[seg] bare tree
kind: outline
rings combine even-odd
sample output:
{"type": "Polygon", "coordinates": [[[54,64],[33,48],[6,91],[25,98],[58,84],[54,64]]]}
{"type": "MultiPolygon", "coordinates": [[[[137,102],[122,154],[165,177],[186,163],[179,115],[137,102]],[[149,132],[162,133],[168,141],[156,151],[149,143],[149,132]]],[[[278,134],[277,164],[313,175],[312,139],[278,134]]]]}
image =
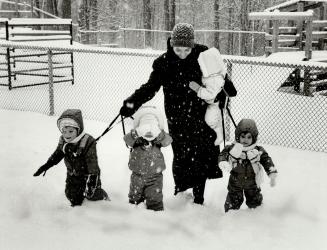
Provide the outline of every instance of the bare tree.
{"type": "MultiPolygon", "coordinates": [[[[215,30],[219,30],[220,27],[219,22],[219,12],[220,0],[215,0],[214,3],[214,28],[215,30]]],[[[220,44],[219,37],[219,32],[215,32],[214,35],[214,46],[219,49],[219,42],[220,44]]]]}
{"type": "Polygon", "coordinates": [[[59,17],[64,18],[71,18],[71,0],[58,0],[57,6],[59,17]]]}
{"type": "Polygon", "coordinates": [[[170,13],[169,2],[171,1],[167,0],[164,0],[164,27],[165,30],[170,30],[170,13]]]}
{"type": "MultiPolygon", "coordinates": [[[[152,14],[151,1],[149,0],[143,0],[143,25],[144,29],[149,30],[153,29],[152,28],[152,14]]],[[[145,31],[145,47],[151,47],[151,32],[145,31]]]]}
{"type": "MultiPolygon", "coordinates": [[[[248,0],[243,0],[242,2],[241,0],[241,4],[240,23],[240,30],[244,31],[248,31],[249,29],[249,22],[248,18],[249,8],[249,4],[248,0]]],[[[240,43],[241,49],[241,55],[247,55],[248,53],[247,46],[248,48],[248,38],[245,34],[241,34],[241,39],[240,43]]]]}
{"type": "Polygon", "coordinates": [[[169,21],[170,25],[169,30],[172,30],[175,25],[176,15],[176,4],[175,0],[170,0],[170,4],[171,8],[169,16],[169,21]]]}
{"type": "Polygon", "coordinates": [[[46,11],[55,15],[58,16],[57,4],[57,0],[46,0],[46,11]]]}
{"type": "MultiPolygon", "coordinates": [[[[79,9],[79,27],[83,30],[87,32],[88,31],[93,31],[97,30],[98,26],[97,24],[98,20],[97,0],[82,0],[82,2],[79,9]]],[[[82,37],[82,42],[84,42],[88,44],[93,44],[97,43],[97,36],[94,34],[85,33],[82,37]]]]}

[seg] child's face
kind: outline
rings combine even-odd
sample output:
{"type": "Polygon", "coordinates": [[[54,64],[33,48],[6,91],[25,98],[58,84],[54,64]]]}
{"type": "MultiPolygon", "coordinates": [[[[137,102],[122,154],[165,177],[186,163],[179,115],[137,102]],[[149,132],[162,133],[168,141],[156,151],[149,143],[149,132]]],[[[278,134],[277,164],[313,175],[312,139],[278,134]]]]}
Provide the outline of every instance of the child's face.
{"type": "Polygon", "coordinates": [[[247,132],[242,133],[240,135],[240,139],[239,137],[240,143],[244,146],[248,146],[252,145],[253,139],[251,133],[247,132]]]}
{"type": "Polygon", "coordinates": [[[62,134],[66,142],[70,142],[76,138],[78,133],[78,132],[77,128],[69,126],[67,126],[62,129],[62,134]]]}
{"type": "Polygon", "coordinates": [[[177,56],[181,59],[184,59],[191,53],[192,49],[193,48],[187,47],[173,47],[173,50],[177,56]]]}

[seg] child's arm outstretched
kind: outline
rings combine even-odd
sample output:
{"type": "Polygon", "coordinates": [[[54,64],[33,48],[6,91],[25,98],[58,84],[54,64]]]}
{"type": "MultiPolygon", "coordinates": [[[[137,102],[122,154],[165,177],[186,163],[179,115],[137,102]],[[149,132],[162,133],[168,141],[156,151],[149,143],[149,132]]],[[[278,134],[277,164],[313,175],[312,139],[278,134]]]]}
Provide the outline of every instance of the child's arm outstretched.
{"type": "Polygon", "coordinates": [[[263,167],[265,171],[270,179],[270,184],[273,188],[276,184],[277,174],[277,170],[275,167],[273,162],[271,158],[263,147],[259,147],[259,148],[262,153],[260,157],[260,163],[263,167]]]}
{"type": "Polygon", "coordinates": [[[43,177],[46,173],[46,171],[55,165],[57,165],[64,157],[64,153],[62,150],[63,140],[61,136],[59,142],[59,143],[56,149],[53,153],[49,158],[47,162],[38,169],[33,175],[34,176],[38,176],[43,173],[43,177]]]}

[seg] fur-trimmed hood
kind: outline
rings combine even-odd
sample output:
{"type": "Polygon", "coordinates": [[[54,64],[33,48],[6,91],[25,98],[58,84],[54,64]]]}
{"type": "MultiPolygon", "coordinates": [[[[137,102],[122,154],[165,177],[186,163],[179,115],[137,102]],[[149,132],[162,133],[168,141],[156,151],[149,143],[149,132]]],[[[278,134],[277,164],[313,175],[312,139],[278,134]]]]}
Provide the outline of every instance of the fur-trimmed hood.
{"type": "Polygon", "coordinates": [[[84,127],[82,114],[81,110],[77,109],[68,109],[64,111],[58,119],[57,121],[57,125],[60,131],[61,125],[61,123],[68,119],[73,119],[71,120],[75,121],[78,126],[78,134],[80,134],[84,131],[84,127]]]}
{"type": "Polygon", "coordinates": [[[257,142],[258,132],[258,130],[255,121],[251,119],[242,119],[238,124],[236,127],[235,132],[235,139],[238,143],[239,142],[239,138],[241,134],[241,133],[246,132],[252,133],[251,134],[253,138],[253,144],[257,142]]]}

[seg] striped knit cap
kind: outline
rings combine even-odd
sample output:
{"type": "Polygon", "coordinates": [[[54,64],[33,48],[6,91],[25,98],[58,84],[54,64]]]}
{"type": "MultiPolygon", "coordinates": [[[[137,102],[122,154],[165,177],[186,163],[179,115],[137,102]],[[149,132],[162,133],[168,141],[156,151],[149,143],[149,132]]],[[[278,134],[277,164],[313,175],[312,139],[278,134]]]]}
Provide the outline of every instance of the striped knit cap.
{"type": "Polygon", "coordinates": [[[192,25],[187,23],[179,23],[175,25],[173,29],[171,38],[170,43],[172,47],[189,47],[193,48],[194,46],[194,30],[192,25]]]}

